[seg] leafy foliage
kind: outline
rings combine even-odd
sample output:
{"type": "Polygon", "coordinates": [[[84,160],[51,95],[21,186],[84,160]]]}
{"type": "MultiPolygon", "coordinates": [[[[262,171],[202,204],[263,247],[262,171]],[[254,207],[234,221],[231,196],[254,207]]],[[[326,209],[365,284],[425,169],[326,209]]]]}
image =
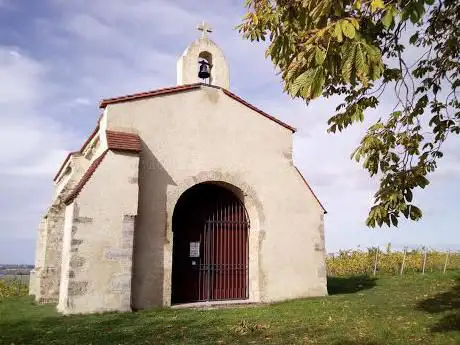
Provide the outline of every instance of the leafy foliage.
{"type": "Polygon", "coordinates": [[[429,184],[428,175],[436,170],[438,160],[443,156],[441,149],[449,134],[460,134],[460,103],[458,97],[460,82],[460,1],[454,0],[319,0],[247,0],[248,11],[238,28],[244,37],[253,41],[269,39],[270,44],[265,53],[279,69],[284,82],[284,89],[292,96],[309,101],[320,96],[341,95],[344,101],[328,121],[330,132],[335,133],[364,120],[366,111],[379,106],[384,90],[394,88],[394,110],[389,114],[384,114],[371,126],[352,155],[370,174],[381,179],[367,221],[368,226],[397,225],[401,215],[412,220],[421,219],[422,211],[414,204],[413,191],[418,188],[424,188],[429,184]],[[420,54],[413,63],[406,58],[408,46],[420,54]],[[415,29],[408,42],[403,41],[408,29],[415,29]]]}
{"type": "MultiPolygon", "coordinates": [[[[362,251],[358,250],[343,250],[331,257],[326,258],[327,264],[328,275],[337,276],[343,276],[369,274],[373,272],[376,255],[375,250],[362,251]]],[[[398,251],[379,252],[377,256],[377,269],[379,273],[392,274],[399,274],[404,260],[404,264],[403,273],[409,273],[422,272],[424,257],[424,250],[413,250],[406,252],[406,256],[404,259],[404,252],[398,251]]],[[[428,251],[425,270],[427,272],[442,272],[448,255],[446,270],[458,270],[460,267],[460,253],[450,253],[438,251],[428,251]]]]}
{"type": "Polygon", "coordinates": [[[9,297],[26,296],[28,293],[28,285],[21,279],[10,278],[6,278],[4,279],[0,279],[0,300],[9,297]]]}

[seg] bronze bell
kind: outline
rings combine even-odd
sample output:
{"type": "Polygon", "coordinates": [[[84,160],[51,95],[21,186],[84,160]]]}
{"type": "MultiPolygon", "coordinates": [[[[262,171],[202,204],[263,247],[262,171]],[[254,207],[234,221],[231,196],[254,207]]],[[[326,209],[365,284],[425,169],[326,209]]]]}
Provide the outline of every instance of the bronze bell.
{"type": "Polygon", "coordinates": [[[200,61],[199,62],[200,66],[199,68],[198,77],[202,79],[206,79],[210,77],[210,65],[207,61],[203,60],[202,60],[200,61]]]}

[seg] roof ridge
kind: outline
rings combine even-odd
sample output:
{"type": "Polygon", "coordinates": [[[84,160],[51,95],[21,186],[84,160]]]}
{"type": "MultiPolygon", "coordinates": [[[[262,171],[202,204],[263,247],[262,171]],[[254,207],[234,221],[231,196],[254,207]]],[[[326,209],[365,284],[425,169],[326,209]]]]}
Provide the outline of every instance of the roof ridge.
{"type": "Polygon", "coordinates": [[[100,108],[104,109],[107,105],[136,100],[157,96],[179,92],[188,91],[200,88],[204,86],[222,90],[225,94],[256,112],[269,119],[275,122],[285,128],[292,131],[292,132],[296,132],[296,128],[289,125],[280,120],[273,116],[265,112],[228,90],[219,86],[206,84],[202,83],[196,83],[192,84],[178,85],[177,86],[158,89],[145,92],[135,93],[113,98],[104,99],[100,101],[100,108]]]}
{"type": "Polygon", "coordinates": [[[189,84],[179,85],[171,87],[167,87],[148,91],[135,93],[122,96],[104,99],[101,100],[99,106],[103,110],[108,104],[112,104],[145,98],[171,93],[190,90],[201,87],[204,83],[195,83],[193,84],[189,84]]]}

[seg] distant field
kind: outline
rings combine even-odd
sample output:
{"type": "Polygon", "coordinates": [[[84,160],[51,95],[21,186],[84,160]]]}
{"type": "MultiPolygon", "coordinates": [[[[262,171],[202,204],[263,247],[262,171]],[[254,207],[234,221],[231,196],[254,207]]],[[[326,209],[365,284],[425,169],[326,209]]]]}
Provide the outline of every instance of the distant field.
{"type": "Polygon", "coordinates": [[[28,297],[6,299],[0,302],[0,344],[61,344],[66,345],[95,344],[186,344],[190,345],[223,344],[313,344],[342,345],[427,344],[431,345],[460,344],[460,272],[451,272],[444,274],[435,273],[380,277],[376,279],[363,276],[334,278],[329,279],[329,297],[300,300],[261,306],[215,310],[192,310],[164,309],[144,311],[135,313],[112,313],[84,316],[61,316],[56,313],[54,306],[38,306],[28,297]]]}
{"type": "Polygon", "coordinates": [[[28,294],[29,280],[29,275],[0,275],[0,300],[10,297],[22,296],[26,296],[28,294]]]}
{"type": "Polygon", "coordinates": [[[366,251],[358,250],[343,250],[328,256],[326,260],[327,264],[328,274],[336,276],[363,274],[372,274],[375,268],[377,273],[384,274],[403,274],[421,272],[441,272],[445,270],[460,270],[460,252],[424,251],[423,249],[403,251],[381,251],[377,252],[371,249],[366,251]]]}

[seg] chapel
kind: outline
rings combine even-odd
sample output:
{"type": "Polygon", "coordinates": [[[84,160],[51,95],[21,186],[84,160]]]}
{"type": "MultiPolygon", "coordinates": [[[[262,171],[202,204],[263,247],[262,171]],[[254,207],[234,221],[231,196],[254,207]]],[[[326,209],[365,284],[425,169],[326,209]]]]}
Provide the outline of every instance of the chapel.
{"type": "Polygon", "coordinates": [[[231,91],[229,67],[223,52],[209,37],[210,27],[203,23],[198,26],[202,36],[192,42],[177,61],[177,86],[101,100],[99,107],[102,113],[92,133],[78,151],[69,153],[54,178],[55,189],[52,203],[42,217],[38,228],[35,267],[30,277],[30,293],[41,303],[56,303],[59,311],[65,314],[136,310],[160,306],[236,303],[260,303],[327,294],[325,261],[324,208],[292,161],[292,137],[296,129],[266,113],[231,91]]]}

